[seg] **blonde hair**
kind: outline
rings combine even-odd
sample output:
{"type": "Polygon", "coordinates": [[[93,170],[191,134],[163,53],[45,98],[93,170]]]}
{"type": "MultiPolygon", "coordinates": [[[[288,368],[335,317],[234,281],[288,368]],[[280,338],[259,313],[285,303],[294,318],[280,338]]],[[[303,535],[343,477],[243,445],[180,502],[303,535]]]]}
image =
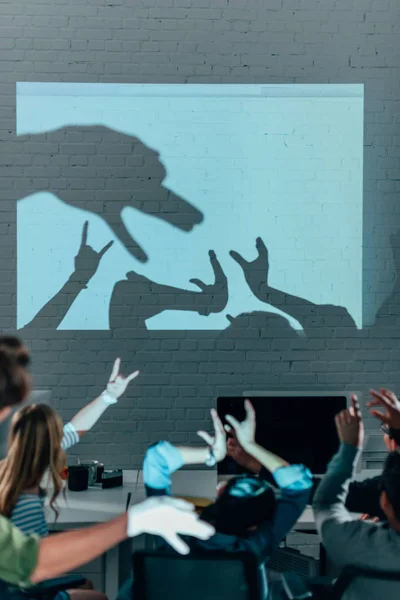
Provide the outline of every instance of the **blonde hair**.
{"type": "Polygon", "coordinates": [[[20,495],[25,491],[40,485],[41,480],[48,468],[54,487],[54,491],[49,504],[58,517],[58,513],[55,502],[62,488],[62,482],[61,473],[66,463],[65,454],[61,447],[63,435],[63,427],[61,419],[55,411],[46,404],[28,405],[16,412],[12,420],[10,429],[7,458],[0,463],[0,514],[10,517],[20,495]]]}

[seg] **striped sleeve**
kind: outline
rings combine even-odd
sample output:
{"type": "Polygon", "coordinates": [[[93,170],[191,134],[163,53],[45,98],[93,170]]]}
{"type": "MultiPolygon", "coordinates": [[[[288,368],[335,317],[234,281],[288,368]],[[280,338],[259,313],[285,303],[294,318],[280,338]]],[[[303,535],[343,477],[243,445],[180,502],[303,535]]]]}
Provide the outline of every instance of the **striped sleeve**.
{"type": "Polygon", "coordinates": [[[80,438],[78,433],[74,425],[70,422],[65,425],[63,429],[63,438],[61,444],[62,450],[66,450],[70,448],[79,442],[80,438]]]}
{"type": "Polygon", "coordinates": [[[26,535],[34,534],[40,537],[44,537],[48,535],[48,529],[45,517],[44,508],[44,502],[42,498],[35,494],[22,494],[19,498],[11,516],[11,522],[26,535]]]}

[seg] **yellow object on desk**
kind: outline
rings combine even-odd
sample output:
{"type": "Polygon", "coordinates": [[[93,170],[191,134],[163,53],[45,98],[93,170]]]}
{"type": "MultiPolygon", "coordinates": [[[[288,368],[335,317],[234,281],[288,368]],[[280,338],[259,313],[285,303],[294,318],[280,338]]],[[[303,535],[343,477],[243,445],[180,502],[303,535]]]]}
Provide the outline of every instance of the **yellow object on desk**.
{"type": "Polygon", "coordinates": [[[200,512],[206,507],[212,504],[213,504],[214,500],[209,498],[199,497],[183,496],[179,496],[179,499],[181,499],[191,503],[191,504],[195,504],[196,512],[200,512]]]}

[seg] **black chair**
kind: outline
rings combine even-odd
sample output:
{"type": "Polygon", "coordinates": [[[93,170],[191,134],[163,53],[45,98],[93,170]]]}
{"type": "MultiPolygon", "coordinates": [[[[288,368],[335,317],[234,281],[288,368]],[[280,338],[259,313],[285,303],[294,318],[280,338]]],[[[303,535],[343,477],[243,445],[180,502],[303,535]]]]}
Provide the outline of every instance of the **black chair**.
{"type": "Polygon", "coordinates": [[[246,554],[234,554],[207,552],[200,554],[192,553],[187,556],[181,556],[160,551],[139,551],[133,554],[133,596],[135,600],[220,600],[224,598],[231,600],[260,600],[262,592],[262,586],[259,565],[253,556],[246,554]]]}
{"type": "MultiPolygon", "coordinates": [[[[348,587],[356,578],[361,577],[366,579],[379,580],[383,582],[399,582],[399,588],[398,596],[400,599],[400,570],[395,572],[372,570],[363,569],[354,567],[346,567],[335,581],[329,581],[328,578],[317,578],[308,580],[295,573],[286,573],[282,575],[282,587],[281,596],[282,600],[305,600],[308,598],[318,600],[341,600],[348,587]]],[[[277,593],[276,598],[280,597],[277,593]]]]}
{"type": "Polygon", "coordinates": [[[34,586],[28,588],[20,589],[19,591],[21,595],[26,596],[27,599],[53,600],[57,593],[65,590],[78,588],[84,585],[86,581],[86,578],[79,575],[70,574],[62,577],[46,580],[34,586]]]}

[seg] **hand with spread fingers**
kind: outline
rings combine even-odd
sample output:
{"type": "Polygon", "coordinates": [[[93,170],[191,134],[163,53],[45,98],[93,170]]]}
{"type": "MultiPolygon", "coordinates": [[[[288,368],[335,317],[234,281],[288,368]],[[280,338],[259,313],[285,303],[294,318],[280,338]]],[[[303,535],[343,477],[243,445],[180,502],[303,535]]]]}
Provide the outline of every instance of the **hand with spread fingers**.
{"type": "Polygon", "coordinates": [[[352,395],[350,407],[340,412],[335,418],[335,422],[339,438],[342,443],[355,446],[359,448],[362,448],[364,440],[364,426],[360,410],[358,399],[356,395],[352,395]]]}
{"type": "Polygon", "coordinates": [[[195,511],[194,505],[183,500],[166,496],[150,498],[139,504],[132,506],[128,511],[128,526],[127,533],[130,538],[145,533],[160,536],[177,552],[183,555],[188,554],[190,550],[188,544],[180,538],[178,534],[194,537],[203,540],[209,539],[215,532],[214,527],[205,522],[200,520],[195,511]]]}
{"type": "Polygon", "coordinates": [[[216,410],[212,408],[211,414],[214,430],[214,435],[211,435],[204,431],[198,431],[197,435],[202,438],[211,449],[217,462],[220,462],[225,459],[226,455],[226,433],[221,421],[216,410]]]}
{"type": "Polygon", "coordinates": [[[371,409],[370,413],[384,424],[394,429],[400,429],[400,402],[396,395],[390,390],[382,388],[378,391],[370,390],[372,400],[366,404],[371,409]],[[375,406],[384,409],[384,413],[376,409],[375,406]]]}
{"type": "Polygon", "coordinates": [[[256,241],[257,257],[251,261],[244,259],[242,255],[235,251],[230,251],[230,255],[239,265],[242,269],[247,283],[254,295],[261,301],[265,301],[265,289],[268,285],[269,263],[269,259],[268,250],[263,241],[259,236],[256,241]]]}

